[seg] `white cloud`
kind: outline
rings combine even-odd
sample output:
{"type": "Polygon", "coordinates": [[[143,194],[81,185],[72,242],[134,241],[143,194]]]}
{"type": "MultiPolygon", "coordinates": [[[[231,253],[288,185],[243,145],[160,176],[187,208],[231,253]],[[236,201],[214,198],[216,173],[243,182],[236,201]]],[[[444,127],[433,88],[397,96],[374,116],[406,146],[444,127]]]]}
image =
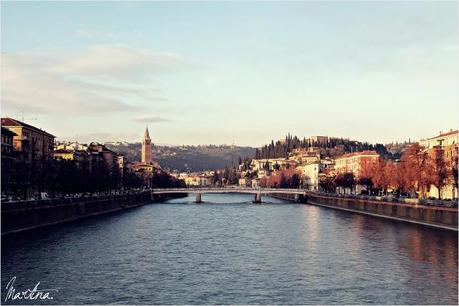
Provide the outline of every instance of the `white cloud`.
{"type": "Polygon", "coordinates": [[[119,112],[139,112],[146,109],[144,105],[152,106],[152,102],[162,103],[165,99],[161,91],[152,80],[153,76],[180,69],[186,65],[185,60],[179,55],[167,53],[155,53],[148,49],[136,49],[121,45],[91,46],[81,54],[58,56],[47,56],[32,54],[2,54],[2,106],[4,110],[11,112],[23,110],[32,111],[38,113],[46,113],[84,115],[119,112]]]}
{"type": "Polygon", "coordinates": [[[65,59],[50,70],[61,73],[76,75],[87,75],[92,77],[96,77],[112,79],[123,79],[128,81],[144,79],[152,75],[173,71],[182,68],[186,63],[184,58],[178,54],[170,53],[155,53],[148,49],[133,48],[123,45],[98,45],[89,47],[85,53],[73,56],[65,59]]]}
{"type": "Polygon", "coordinates": [[[145,116],[143,117],[134,118],[133,121],[150,124],[154,123],[169,122],[172,120],[166,118],[155,116],[145,116]]]}
{"type": "Polygon", "coordinates": [[[120,133],[98,132],[92,132],[90,133],[85,133],[69,134],[58,136],[58,140],[68,140],[73,141],[75,140],[83,143],[98,142],[102,143],[110,141],[123,141],[127,139],[130,140],[136,140],[140,139],[139,134],[137,133],[120,133]]]}

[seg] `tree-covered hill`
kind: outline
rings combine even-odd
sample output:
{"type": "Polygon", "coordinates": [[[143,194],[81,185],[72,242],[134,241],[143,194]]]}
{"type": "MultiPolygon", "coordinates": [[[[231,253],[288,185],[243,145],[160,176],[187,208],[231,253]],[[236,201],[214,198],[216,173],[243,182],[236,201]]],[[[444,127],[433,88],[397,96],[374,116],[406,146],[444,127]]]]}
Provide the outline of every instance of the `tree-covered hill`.
{"type": "Polygon", "coordinates": [[[348,139],[333,137],[328,138],[327,141],[321,142],[315,141],[310,138],[305,138],[301,139],[295,136],[288,134],[285,138],[275,142],[274,140],[258,149],[255,150],[255,159],[266,158],[278,158],[287,157],[295,149],[304,148],[302,149],[314,148],[319,149],[321,157],[330,157],[334,158],[342,155],[346,153],[357,152],[367,150],[374,150],[382,156],[393,159],[400,157],[400,152],[398,152],[404,148],[403,144],[397,147],[398,151],[394,149],[389,151],[386,146],[391,146],[377,143],[375,144],[348,139]]]}
{"type": "MultiPolygon", "coordinates": [[[[225,166],[238,163],[239,157],[243,159],[246,157],[253,157],[255,152],[255,148],[223,145],[187,146],[155,146],[153,148],[153,159],[157,161],[163,169],[183,171],[198,171],[218,169],[224,168],[225,166]]],[[[141,156],[141,143],[106,143],[107,147],[125,156],[127,160],[132,162],[139,161],[141,156]]]]}

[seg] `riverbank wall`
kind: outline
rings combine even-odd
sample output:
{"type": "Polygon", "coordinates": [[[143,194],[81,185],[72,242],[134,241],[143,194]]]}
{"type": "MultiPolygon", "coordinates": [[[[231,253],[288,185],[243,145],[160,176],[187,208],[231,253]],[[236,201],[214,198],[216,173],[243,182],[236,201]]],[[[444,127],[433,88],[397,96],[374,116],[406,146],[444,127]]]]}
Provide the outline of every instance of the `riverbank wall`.
{"type": "Polygon", "coordinates": [[[151,192],[145,191],[129,194],[104,196],[100,197],[72,198],[54,199],[14,202],[3,202],[1,205],[1,235],[3,235],[30,230],[41,227],[72,221],[92,216],[119,211],[136,207],[149,203],[160,201],[164,201],[172,198],[179,197],[179,195],[164,195],[152,197],[151,192]]]}
{"type": "Polygon", "coordinates": [[[396,220],[420,224],[449,230],[458,231],[458,209],[456,208],[430,206],[411,204],[397,203],[381,201],[375,201],[363,199],[354,199],[308,193],[306,199],[306,203],[319,206],[359,213],[396,220]]]}
{"type": "Polygon", "coordinates": [[[151,198],[152,202],[154,203],[158,203],[173,199],[180,198],[185,198],[189,195],[186,193],[172,193],[170,194],[153,194],[151,198]]]}
{"type": "Polygon", "coordinates": [[[283,200],[290,201],[294,202],[303,203],[306,201],[306,198],[302,195],[289,194],[273,193],[274,194],[270,194],[271,197],[283,200]]]}

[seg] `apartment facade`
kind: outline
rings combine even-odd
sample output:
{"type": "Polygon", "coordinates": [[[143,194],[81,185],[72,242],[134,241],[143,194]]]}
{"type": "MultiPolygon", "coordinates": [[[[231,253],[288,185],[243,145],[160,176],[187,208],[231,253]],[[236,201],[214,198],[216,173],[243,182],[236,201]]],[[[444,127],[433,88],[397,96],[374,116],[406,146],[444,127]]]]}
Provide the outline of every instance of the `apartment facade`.
{"type": "MultiPolygon", "coordinates": [[[[458,141],[459,137],[459,130],[451,130],[445,133],[440,132],[439,135],[419,141],[419,143],[426,151],[432,157],[439,152],[443,155],[445,166],[452,169],[453,164],[458,164],[458,153],[459,145],[458,141]]],[[[427,197],[431,198],[452,199],[458,199],[458,187],[451,181],[450,181],[439,190],[435,185],[431,185],[427,193],[427,197]]]]}
{"type": "Polygon", "coordinates": [[[33,126],[12,118],[6,117],[1,119],[1,126],[16,134],[13,138],[13,148],[18,154],[18,158],[26,164],[31,164],[36,161],[43,162],[48,160],[53,157],[54,140],[55,136],[45,131],[33,126]]]}
{"type": "Polygon", "coordinates": [[[346,154],[342,156],[335,159],[334,170],[337,174],[341,173],[352,172],[356,176],[358,176],[364,164],[377,162],[380,156],[376,151],[360,151],[362,152],[357,152],[346,154]]]}
{"type": "Polygon", "coordinates": [[[303,179],[303,186],[304,186],[309,190],[313,191],[317,191],[319,186],[319,169],[320,167],[318,162],[315,162],[297,167],[301,172],[303,179]]]}
{"type": "Polygon", "coordinates": [[[420,146],[424,147],[426,149],[431,149],[437,146],[444,147],[453,146],[458,144],[459,136],[459,130],[455,130],[449,129],[451,130],[445,133],[441,132],[440,131],[439,135],[429,138],[425,139],[419,141],[420,146]]]}

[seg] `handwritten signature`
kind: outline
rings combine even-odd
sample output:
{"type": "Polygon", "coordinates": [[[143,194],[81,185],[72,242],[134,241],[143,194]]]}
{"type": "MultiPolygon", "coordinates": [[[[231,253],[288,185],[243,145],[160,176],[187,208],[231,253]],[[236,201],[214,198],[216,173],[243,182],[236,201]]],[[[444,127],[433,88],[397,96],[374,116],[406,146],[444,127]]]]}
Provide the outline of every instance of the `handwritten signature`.
{"type": "Polygon", "coordinates": [[[9,300],[39,300],[53,300],[53,296],[51,296],[50,292],[58,292],[58,289],[39,289],[40,281],[35,285],[33,289],[28,289],[24,291],[17,290],[14,286],[16,280],[16,276],[13,276],[6,286],[7,294],[5,298],[5,302],[9,300]]]}

